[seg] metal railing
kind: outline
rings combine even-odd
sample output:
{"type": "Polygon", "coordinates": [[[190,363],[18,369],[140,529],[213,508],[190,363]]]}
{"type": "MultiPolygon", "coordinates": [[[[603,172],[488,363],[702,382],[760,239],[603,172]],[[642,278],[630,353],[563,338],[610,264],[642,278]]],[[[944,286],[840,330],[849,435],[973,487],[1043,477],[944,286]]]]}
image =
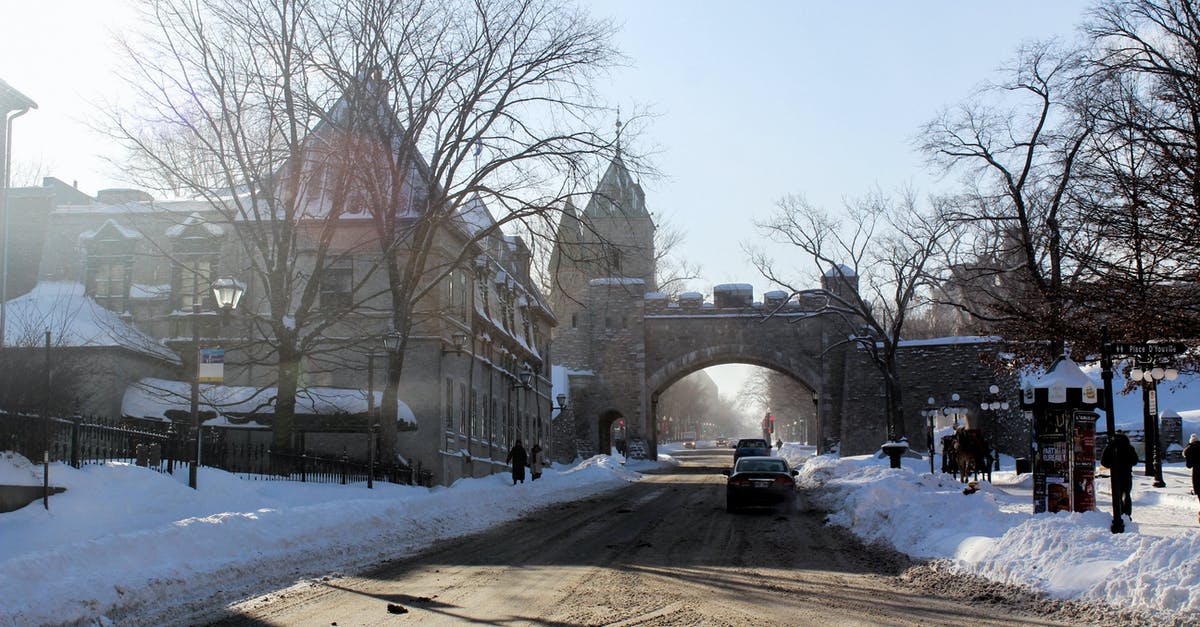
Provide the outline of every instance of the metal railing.
{"type": "MultiPolygon", "coordinates": [[[[0,412],[0,450],[13,450],[32,461],[41,462],[44,453],[48,453],[49,461],[67,463],[77,468],[87,464],[100,464],[114,461],[132,463],[166,473],[181,469],[195,460],[195,429],[175,430],[174,425],[166,423],[160,432],[112,424],[93,418],[80,417],[44,419],[30,414],[0,412]]],[[[339,457],[321,456],[310,451],[280,452],[260,444],[239,444],[230,442],[223,429],[210,427],[204,429],[202,465],[227,471],[252,480],[264,480],[346,484],[366,482],[369,475],[373,480],[401,484],[432,485],[432,473],[403,466],[389,466],[352,459],[344,454],[339,457]]]]}

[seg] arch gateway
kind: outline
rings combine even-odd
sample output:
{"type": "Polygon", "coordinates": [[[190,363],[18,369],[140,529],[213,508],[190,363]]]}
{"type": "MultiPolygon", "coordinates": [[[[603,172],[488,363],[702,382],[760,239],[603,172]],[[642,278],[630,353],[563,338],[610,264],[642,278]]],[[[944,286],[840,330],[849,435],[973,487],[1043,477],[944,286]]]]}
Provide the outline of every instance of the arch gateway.
{"type": "MultiPolygon", "coordinates": [[[[816,404],[817,427],[809,432],[822,453],[832,449],[849,455],[875,452],[886,439],[884,390],[879,372],[863,352],[845,339],[855,330],[841,317],[822,314],[825,298],[819,295],[791,298],[785,292],[767,292],[759,302],[748,284],[716,285],[712,304],[695,292],[672,299],[656,290],[653,222],[641,188],[617,154],[582,212],[569,204],[564,207],[551,258],[551,306],[559,320],[553,338],[555,395],[565,394],[568,403],[554,416],[554,455],[562,461],[610,451],[610,426],[623,419],[632,456],[657,456],[657,398],[680,378],[709,366],[738,363],[760,366],[785,374],[810,391],[816,404]]],[[[997,375],[993,367],[1002,345],[997,338],[947,338],[941,341],[913,342],[903,346],[898,357],[904,374],[903,424],[897,427],[916,450],[927,451],[926,398],[933,397],[945,404],[951,393],[959,393],[963,406],[977,408],[992,383],[1015,402],[1020,384],[1014,375],[997,375]]],[[[1010,411],[975,416],[1001,451],[1023,456],[1028,445],[1028,427],[1012,402],[1010,411]]],[[[856,276],[833,271],[822,278],[821,289],[842,294],[858,289],[856,276]]]]}

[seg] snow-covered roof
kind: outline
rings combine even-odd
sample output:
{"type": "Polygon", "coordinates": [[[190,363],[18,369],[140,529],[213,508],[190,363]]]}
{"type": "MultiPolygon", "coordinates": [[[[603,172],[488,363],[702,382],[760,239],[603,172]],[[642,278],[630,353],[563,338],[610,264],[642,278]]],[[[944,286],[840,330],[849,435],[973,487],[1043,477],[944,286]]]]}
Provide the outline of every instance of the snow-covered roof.
{"type": "Polygon", "coordinates": [[[752,292],[754,287],[750,284],[740,283],[732,283],[728,284],[715,285],[713,289],[714,293],[719,292],[732,292],[739,293],[752,292]]]}
{"type": "Polygon", "coordinates": [[[143,237],[141,233],[133,229],[124,226],[112,218],[108,218],[98,229],[85,231],[79,234],[80,241],[94,239],[100,232],[109,229],[114,230],[122,237],[126,239],[140,239],[143,237]]]}
{"type": "Polygon", "coordinates": [[[1088,387],[1098,387],[1092,379],[1072,360],[1068,357],[1061,357],[1052,367],[1050,371],[1044,374],[1033,383],[1034,388],[1048,388],[1058,385],[1065,388],[1073,388],[1082,389],[1088,387]]]}
{"type": "Polygon", "coordinates": [[[457,216],[462,222],[463,226],[471,236],[475,236],[484,231],[495,226],[496,222],[486,205],[478,195],[474,195],[458,209],[457,216]]]}
{"type": "Polygon", "coordinates": [[[212,223],[197,212],[193,212],[182,223],[169,227],[166,231],[167,236],[173,238],[179,237],[190,227],[200,225],[211,237],[220,237],[224,236],[225,231],[220,225],[212,223]]]}
{"type": "Polygon", "coordinates": [[[615,285],[644,285],[645,281],[639,278],[617,277],[611,277],[607,278],[599,278],[590,280],[588,284],[592,286],[615,285]]]}
{"type": "Polygon", "coordinates": [[[667,294],[660,292],[648,292],[644,294],[644,299],[649,300],[666,300],[669,296],[667,294]]]}
{"type": "MultiPolygon", "coordinates": [[[[230,424],[227,417],[273,414],[277,389],[248,386],[229,386],[203,383],[200,387],[200,411],[217,413],[218,418],[206,421],[207,426],[230,424]]],[[[144,378],[126,388],[122,402],[122,416],[166,420],[166,411],[190,411],[190,382],[148,378],[144,378]]],[[[297,414],[318,415],[365,414],[368,408],[367,390],[344,388],[311,387],[297,390],[295,410],[297,414]]],[[[397,400],[398,423],[416,424],[415,415],[405,402],[397,400]]],[[[375,391],[376,407],[382,401],[382,391],[375,391]]]]}
{"type": "Polygon", "coordinates": [[[176,364],[181,363],[176,353],[159,342],[128,324],[117,314],[104,308],[85,294],[84,286],[78,282],[56,281],[44,281],[38,283],[30,292],[9,302],[5,338],[8,346],[42,346],[45,330],[50,330],[52,345],[66,347],[117,347],[152,356],[176,364]]]}
{"type": "Polygon", "coordinates": [[[837,277],[841,276],[848,277],[854,277],[858,275],[853,269],[843,264],[839,264],[833,267],[832,267],[824,273],[824,277],[837,277]]]}
{"type": "Polygon", "coordinates": [[[945,337],[916,340],[903,340],[898,343],[899,347],[909,347],[932,346],[962,344],[995,343],[1003,340],[998,336],[949,336],[945,337]]]}
{"type": "Polygon", "coordinates": [[[764,299],[769,300],[780,300],[787,299],[789,295],[788,292],[779,290],[773,290],[767,292],[763,294],[764,299]]]}

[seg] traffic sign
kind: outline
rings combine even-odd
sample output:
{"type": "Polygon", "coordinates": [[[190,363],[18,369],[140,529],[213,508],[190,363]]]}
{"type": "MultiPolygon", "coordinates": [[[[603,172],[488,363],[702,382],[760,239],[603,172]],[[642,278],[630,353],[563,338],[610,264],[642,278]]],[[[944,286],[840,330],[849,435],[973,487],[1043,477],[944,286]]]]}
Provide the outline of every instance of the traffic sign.
{"type": "Polygon", "coordinates": [[[1174,342],[1165,342],[1161,343],[1111,343],[1107,345],[1109,355],[1148,356],[1166,356],[1180,354],[1186,352],[1188,348],[1185,344],[1174,342]]]}

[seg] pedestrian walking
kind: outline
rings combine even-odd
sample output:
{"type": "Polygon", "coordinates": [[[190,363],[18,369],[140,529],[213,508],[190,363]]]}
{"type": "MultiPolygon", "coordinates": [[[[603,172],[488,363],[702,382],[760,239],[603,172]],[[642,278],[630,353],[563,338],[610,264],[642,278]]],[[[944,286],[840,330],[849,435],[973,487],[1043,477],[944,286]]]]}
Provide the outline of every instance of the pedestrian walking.
{"type": "Polygon", "coordinates": [[[506,463],[511,463],[513,483],[515,486],[518,482],[523,483],[525,478],[525,469],[528,460],[528,456],[519,438],[507,454],[506,463]]]}
{"type": "MultiPolygon", "coordinates": [[[[1191,477],[1193,493],[1200,500],[1200,438],[1194,433],[1190,436],[1188,445],[1184,449],[1183,454],[1186,466],[1191,469],[1191,477]]],[[[1198,521],[1200,521],[1200,514],[1198,514],[1198,521]]]]}
{"type": "Polygon", "coordinates": [[[540,478],[545,464],[544,453],[539,443],[535,443],[530,452],[530,460],[529,465],[531,473],[531,480],[535,481],[540,478]]]}
{"type": "Polygon", "coordinates": [[[1119,502],[1123,514],[1132,519],[1132,502],[1131,493],[1133,480],[1132,475],[1133,467],[1138,464],[1140,460],[1127,435],[1123,432],[1118,432],[1106,446],[1102,454],[1101,463],[1104,467],[1108,468],[1113,479],[1113,499],[1119,502]]]}

